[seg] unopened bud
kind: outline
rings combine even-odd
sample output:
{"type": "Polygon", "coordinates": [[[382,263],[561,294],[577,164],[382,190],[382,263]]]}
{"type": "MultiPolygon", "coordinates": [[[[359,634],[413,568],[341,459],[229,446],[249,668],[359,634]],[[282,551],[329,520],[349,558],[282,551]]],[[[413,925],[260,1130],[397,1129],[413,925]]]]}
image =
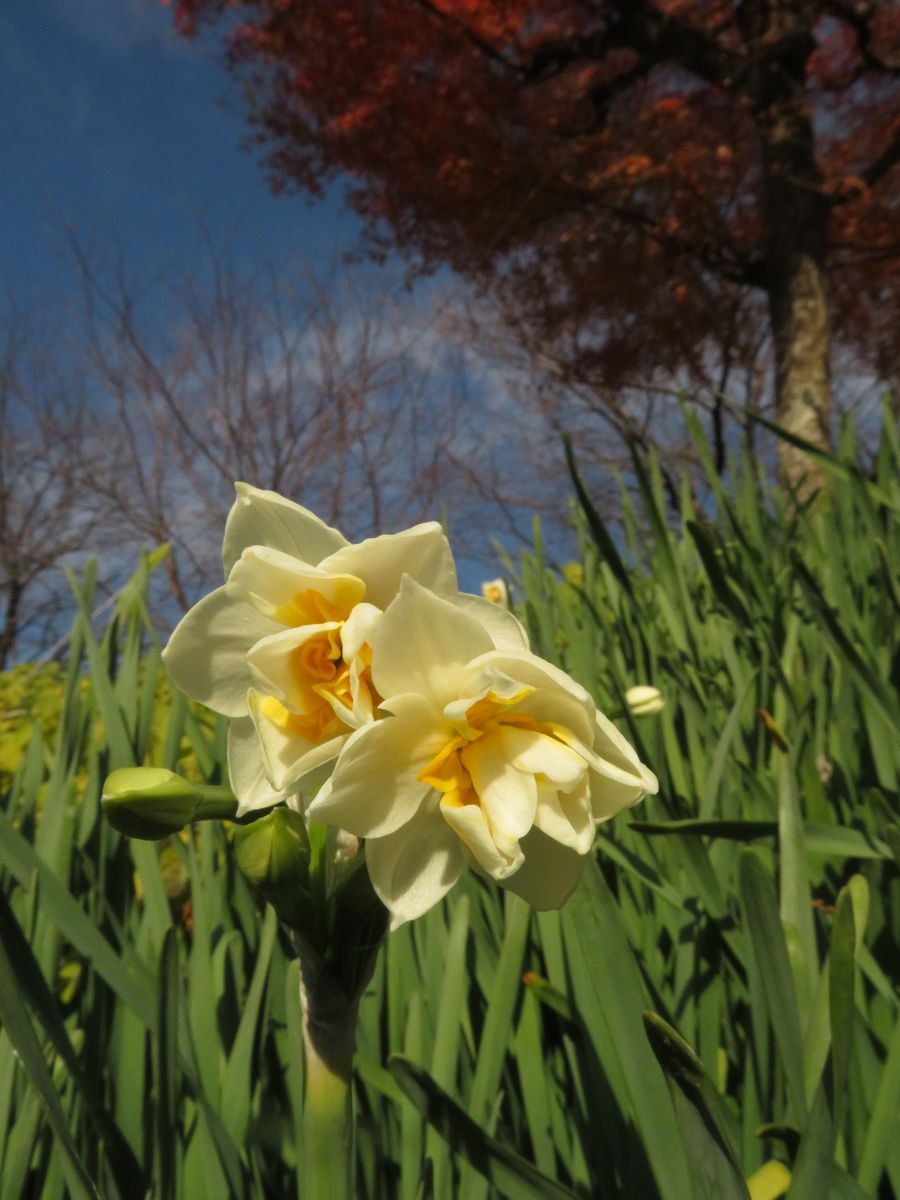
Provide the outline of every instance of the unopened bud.
{"type": "Polygon", "coordinates": [[[629,710],[636,717],[650,716],[659,713],[665,706],[665,700],[658,688],[648,685],[639,685],[628,689],[625,693],[625,700],[629,710]]]}
{"type": "Polygon", "coordinates": [[[302,928],[309,901],[309,880],[310,850],[305,821],[302,815],[285,806],[278,806],[266,815],[247,825],[235,827],[234,836],[235,855],[241,872],[262,894],[286,924],[298,929],[302,928]]]}
{"type": "Polygon", "coordinates": [[[226,819],[235,816],[237,802],[226,788],[193,783],[165,768],[140,767],[119,769],[111,773],[105,783],[101,800],[104,813],[115,829],[130,837],[156,841],[178,831],[194,820],[212,818],[226,819]]]}

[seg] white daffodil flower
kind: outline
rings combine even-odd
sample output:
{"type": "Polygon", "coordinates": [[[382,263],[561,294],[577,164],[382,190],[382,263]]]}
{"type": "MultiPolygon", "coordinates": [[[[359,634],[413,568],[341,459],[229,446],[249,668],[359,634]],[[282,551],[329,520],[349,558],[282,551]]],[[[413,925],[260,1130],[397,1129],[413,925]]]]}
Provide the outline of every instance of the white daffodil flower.
{"type": "Polygon", "coordinates": [[[522,896],[537,909],[557,908],[575,888],[598,823],[657,790],[657,781],[622,735],[597,709],[586,691],[557,668],[522,648],[498,648],[477,618],[407,578],[372,637],[371,679],[386,718],[360,728],[347,739],[333,774],[310,805],[310,816],[339,826],[366,839],[366,860],[374,888],[391,913],[393,927],[420,915],[442,898],[467,864],[522,896]]]}
{"type": "Polygon", "coordinates": [[[192,607],[174,630],[163,656],[172,681],[186,694],[231,719],[227,762],[240,814],[285,800],[303,779],[334,761],[348,734],[374,719],[380,698],[372,684],[371,641],[384,610],[395,597],[404,574],[479,616],[497,646],[528,644],[516,619],[479,598],[459,595],[452,553],[439,524],[433,522],[352,544],[308,510],[272,492],[237,483],[237,498],[226,523],[223,550],[226,583],[192,607]]]}

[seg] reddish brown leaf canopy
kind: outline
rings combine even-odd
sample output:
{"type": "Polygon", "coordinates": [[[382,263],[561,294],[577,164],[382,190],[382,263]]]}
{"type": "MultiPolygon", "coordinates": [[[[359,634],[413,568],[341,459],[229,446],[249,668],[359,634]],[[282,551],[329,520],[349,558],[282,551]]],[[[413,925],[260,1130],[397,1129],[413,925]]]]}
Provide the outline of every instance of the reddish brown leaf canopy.
{"type": "Polygon", "coordinates": [[[335,174],[350,175],[353,201],[376,234],[469,275],[500,277],[511,283],[537,329],[589,331],[581,350],[596,354],[613,382],[652,358],[655,367],[689,363],[720,320],[727,301],[748,288],[766,290],[766,212],[762,132],[784,79],[800,80],[796,103],[808,106],[815,134],[815,160],[801,186],[819,192],[828,206],[826,265],[833,330],[875,367],[893,367],[900,305],[900,8],[884,0],[377,0],[180,0],[176,17],[187,34],[203,19],[228,18],[231,61],[244,77],[255,121],[270,146],[275,183],[318,191],[335,174]]]}

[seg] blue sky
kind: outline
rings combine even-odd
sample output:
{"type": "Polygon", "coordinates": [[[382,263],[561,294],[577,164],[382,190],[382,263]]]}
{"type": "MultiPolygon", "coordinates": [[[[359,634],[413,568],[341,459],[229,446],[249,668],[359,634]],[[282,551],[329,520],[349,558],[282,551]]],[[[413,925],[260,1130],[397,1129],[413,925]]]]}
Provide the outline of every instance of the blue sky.
{"type": "Polygon", "coordinates": [[[237,230],[239,253],[257,259],[274,258],[287,241],[301,252],[333,258],[335,245],[352,246],[357,226],[336,195],[314,206],[295,196],[272,196],[257,152],[241,146],[248,133],[241,98],[218,57],[219,45],[183,41],[173,32],[171,11],[156,0],[8,0],[0,12],[0,154],[5,176],[0,192],[0,275],[19,291],[51,287],[65,275],[60,225],[67,220],[88,240],[117,237],[135,265],[184,263],[197,247],[197,211],[201,212],[215,238],[237,230]]]}
{"type": "MultiPolygon", "coordinates": [[[[171,10],[156,0],[5,0],[0,7],[0,156],[4,169],[0,195],[0,288],[8,287],[27,308],[41,310],[48,297],[65,296],[75,280],[62,226],[68,222],[84,245],[101,254],[105,247],[123,249],[129,276],[168,275],[204,268],[208,261],[198,230],[199,213],[215,245],[227,240],[235,268],[279,262],[289,254],[325,269],[358,243],[359,222],[344,206],[337,186],[321,203],[270,191],[258,147],[250,149],[243,99],[223,64],[220,41],[189,42],[174,33],[171,10]]],[[[475,589],[486,567],[462,556],[459,565],[466,586],[475,589]]],[[[494,389],[487,377],[470,380],[482,404],[494,389]]],[[[486,511],[482,542],[487,556],[495,522],[486,511]]],[[[170,314],[162,304],[158,311],[164,322],[170,314]]]]}

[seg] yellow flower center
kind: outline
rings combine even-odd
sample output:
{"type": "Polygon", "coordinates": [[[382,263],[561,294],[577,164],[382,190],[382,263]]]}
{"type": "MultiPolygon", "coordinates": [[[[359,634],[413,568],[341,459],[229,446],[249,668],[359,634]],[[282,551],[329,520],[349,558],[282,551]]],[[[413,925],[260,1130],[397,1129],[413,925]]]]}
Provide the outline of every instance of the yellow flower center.
{"type": "Polygon", "coordinates": [[[285,732],[297,735],[314,744],[318,744],[347,731],[347,725],[339,719],[325,698],[318,698],[316,705],[307,712],[300,714],[287,709],[275,696],[265,696],[262,701],[262,711],[264,716],[285,732]]]}
{"type": "Polygon", "coordinates": [[[328,630],[311,638],[291,652],[291,669],[301,686],[311,680],[332,684],[337,679],[343,666],[342,649],[339,630],[328,630]]]}
{"type": "MultiPolygon", "coordinates": [[[[361,580],[349,579],[328,579],[329,596],[311,588],[297,593],[288,601],[277,608],[274,614],[277,620],[290,627],[326,624],[339,625],[314,634],[290,653],[290,668],[301,698],[291,710],[274,696],[266,696],[262,703],[262,713],[284,731],[298,735],[315,744],[347,732],[348,725],[335,709],[334,701],[351,713],[354,700],[350,665],[344,661],[341,634],[343,625],[365,594],[365,585],[361,580]]],[[[375,703],[379,702],[371,683],[370,665],[371,653],[368,646],[363,646],[365,668],[359,675],[359,687],[367,687],[375,703]]]]}
{"type": "Polygon", "coordinates": [[[273,614],[274,618],[290,628],[346,620],[355,605],[363,599],[366,585],[360,580],[347,578],[328,580],[329,590],[333,593],[330,597],[312,588],[297,593],[289,600],[277,608],[273,614]]]}
{"type": "Polygon", "coordinates": [[[480,802],[472,780],[467,760],[475,743],[494,734],[504,726],[536,732],[550,732],[549,727],[543,726],[529,715],[508,710],[535,690],[526,685],[510,697],[502,697],[491,691],[467,707],[462,732],[450,739],[417,776],[418,780],[429,784],[444,795],[444,802],[455,807],[480,802]]]}

